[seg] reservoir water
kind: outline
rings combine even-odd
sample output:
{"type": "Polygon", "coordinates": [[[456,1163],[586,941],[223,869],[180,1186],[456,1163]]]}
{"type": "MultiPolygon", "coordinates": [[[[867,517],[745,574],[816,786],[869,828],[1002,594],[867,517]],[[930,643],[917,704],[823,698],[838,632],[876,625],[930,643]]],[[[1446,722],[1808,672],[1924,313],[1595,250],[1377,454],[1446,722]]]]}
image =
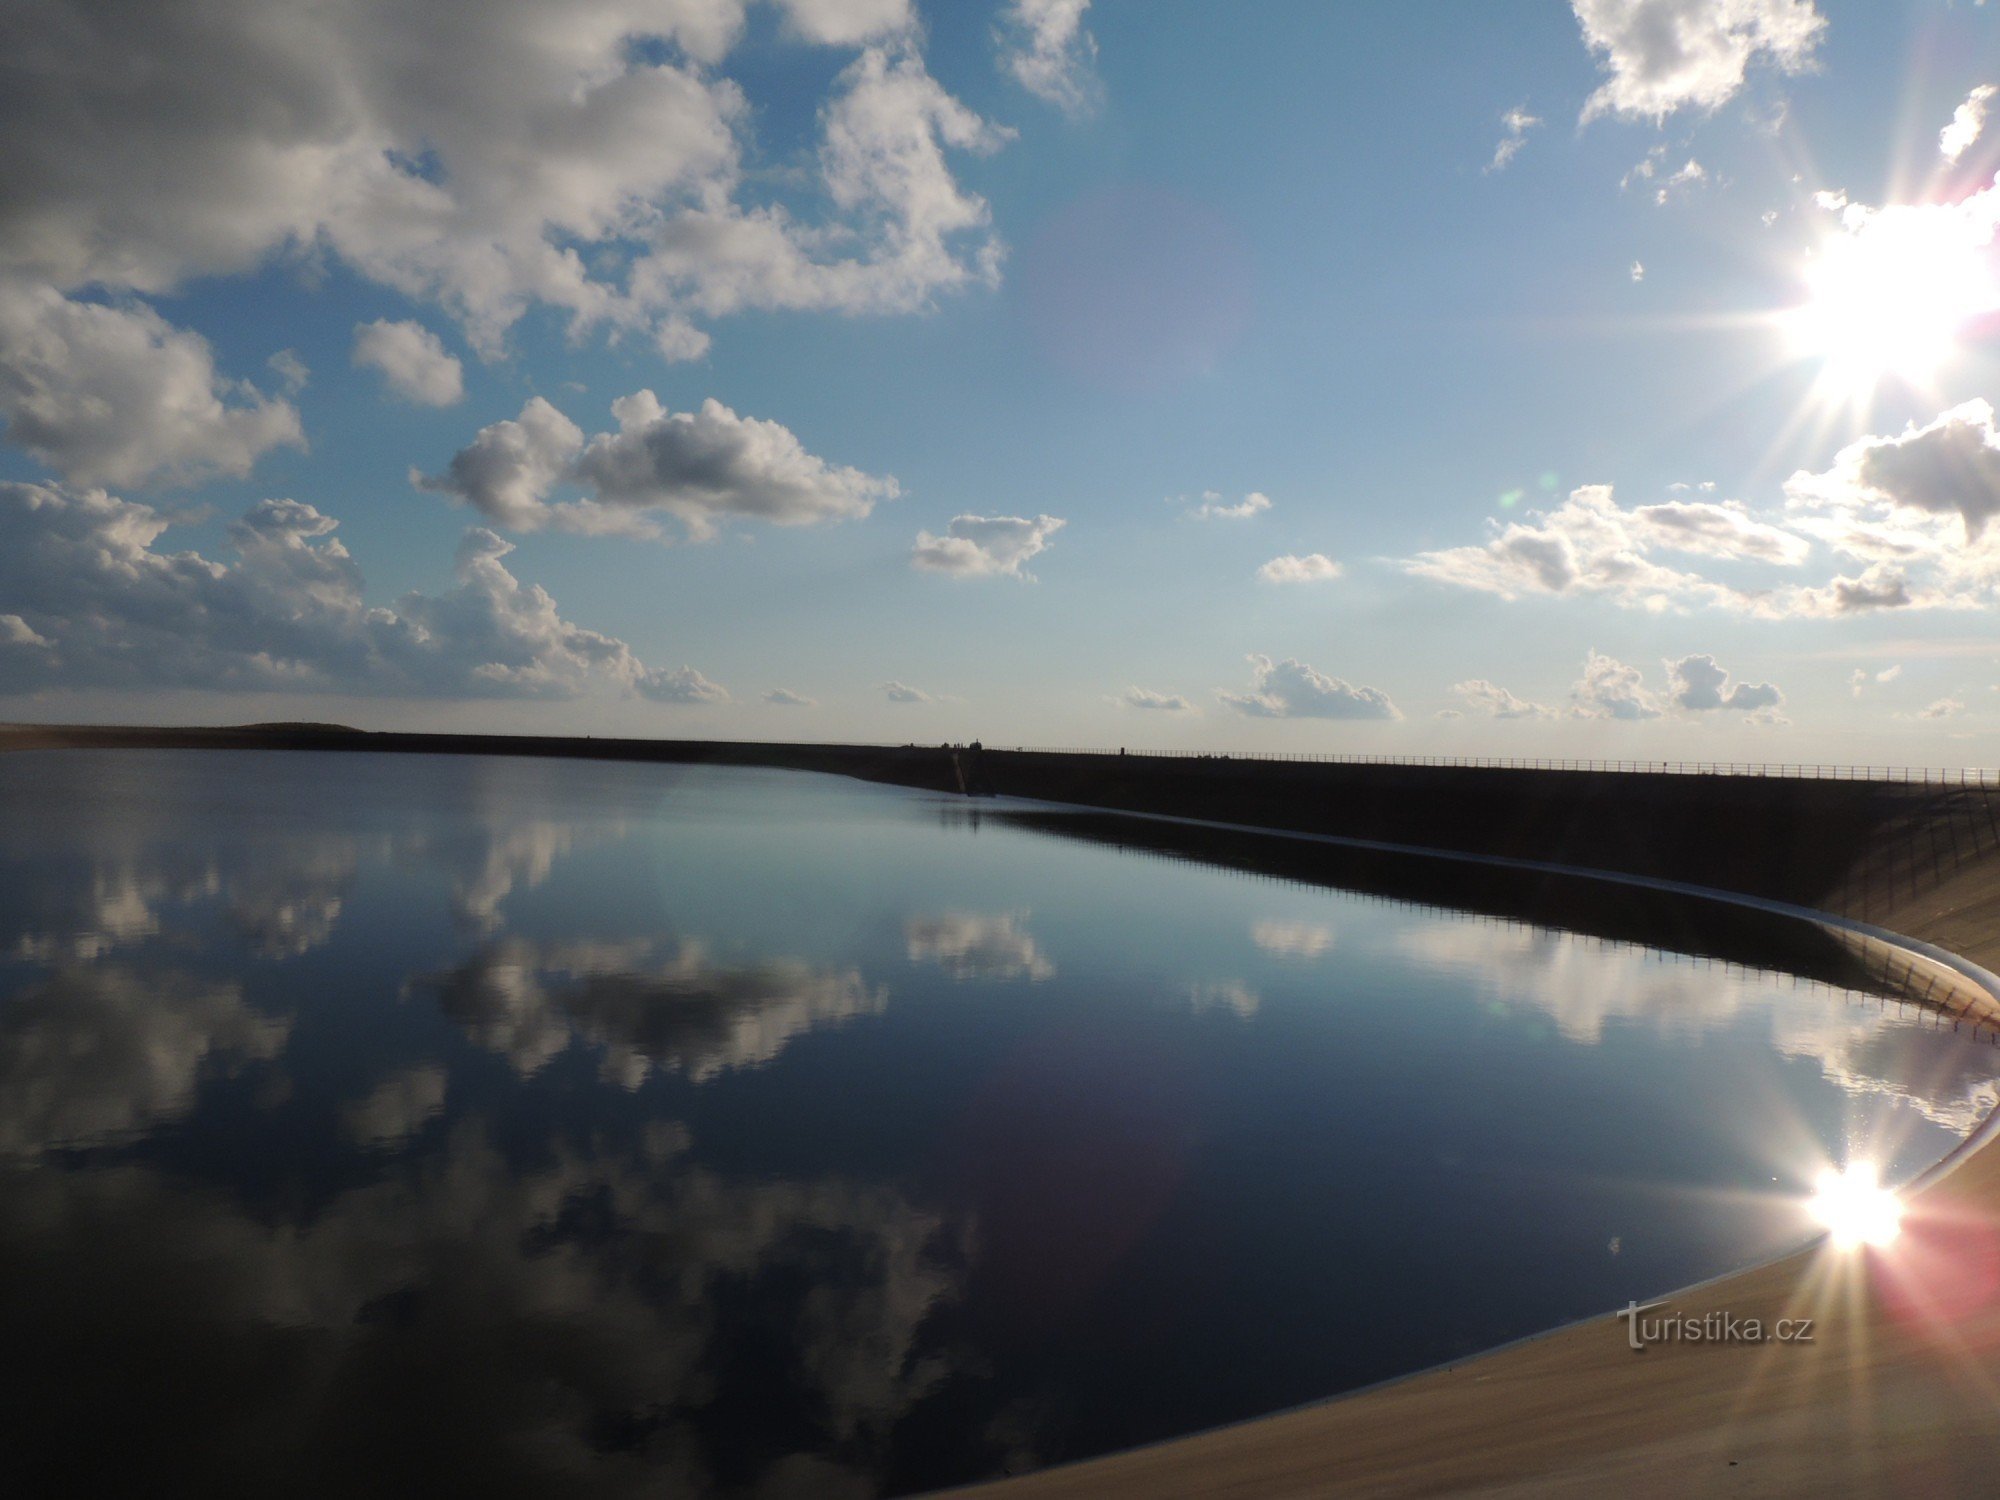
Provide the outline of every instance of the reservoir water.
{"type": "MultiPolygon", "coordinates": [[[[1718,960],[1677,910],[1682,951],[1158,857],[945,797],[798,773],[484,758],[88,750],[0,755],[0,1452],[13,1474],[63,1474],[67,1493],[870,1495],[908,1493],[1164,1438],[1356,1388],[1732,1269],[1811,1238],[1801,1198],[1824,1165],[1865,1157],[1904,1180],[1944,1154],[1993,1107],[2000,1051],[1842,969],[1837,947],[1769,918],[1774,966],[1718,960]]],[[[1647,896],[1607,897],[1636,922],[1647,896]]]]}

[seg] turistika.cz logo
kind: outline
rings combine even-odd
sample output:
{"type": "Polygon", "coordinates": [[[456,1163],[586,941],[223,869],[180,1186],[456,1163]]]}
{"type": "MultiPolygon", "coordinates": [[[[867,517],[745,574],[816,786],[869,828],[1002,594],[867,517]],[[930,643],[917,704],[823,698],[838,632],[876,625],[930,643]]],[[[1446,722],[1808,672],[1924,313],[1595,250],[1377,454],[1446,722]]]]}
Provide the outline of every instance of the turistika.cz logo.
{"type": "Polygon", "coordinates": [[[1626,1321],[1629,1348],[1642,1353],[1648,1345],[1667,1343],[1749,1344],[1814,1342],[1814,1318],[1785,1318],[1768,1323],[1756,1317],[1744,1317],[1718,1309],[1698,1316],[1657,1312],[1670,1304],[1663,1301],[1643,1305],[1633,1302],[1616,1315],[1626,1321]]]}

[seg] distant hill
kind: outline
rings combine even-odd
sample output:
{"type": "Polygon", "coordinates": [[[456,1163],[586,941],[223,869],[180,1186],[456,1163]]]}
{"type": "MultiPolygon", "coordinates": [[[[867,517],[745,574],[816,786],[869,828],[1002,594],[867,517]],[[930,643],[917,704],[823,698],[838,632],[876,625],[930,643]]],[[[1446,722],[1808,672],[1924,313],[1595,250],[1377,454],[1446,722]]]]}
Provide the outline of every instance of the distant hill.
{"type": "Polygon", "coordinates": [[[365,732],[346,725],[330,722],[312,721],[267,721],[234,726],[237,730],[270,733],[293,733],[300,732],[360,734],[365,732]]]}

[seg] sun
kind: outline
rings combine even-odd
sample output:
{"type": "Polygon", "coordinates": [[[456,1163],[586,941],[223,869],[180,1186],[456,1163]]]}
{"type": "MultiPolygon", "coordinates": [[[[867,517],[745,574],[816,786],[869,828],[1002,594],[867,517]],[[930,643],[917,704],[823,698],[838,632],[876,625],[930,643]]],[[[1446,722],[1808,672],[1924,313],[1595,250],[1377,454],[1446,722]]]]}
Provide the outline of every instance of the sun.
{"type": "Polygon", "coordinates": [[[1964,325],[2000,306],[2000,291],[1991,268],[1990,225],[1983,235],[1950,205],[1902,205],[1854,216],[1820,245],[1805,267],[1806,300],[1784,319],[1795,355],[1821,361],[1822,380],[1835,394],[1863,397],[1888,378],[1927,388],[1956,349],[1964,325]]]}
{"type": "Polygon", "coordinates": [[[1847,1250],[1862,1245],[1883,1248],[1894,1242],[1900,1232],[1903,1209],[1897,1194],[1880,1184],[1878,1169],[1870,1162],[1855,1162],[1840,1170],[1829,1169],[1820,1175],[1807,1209],[1828,1232],[1833,1245],[1847,1250]]]}

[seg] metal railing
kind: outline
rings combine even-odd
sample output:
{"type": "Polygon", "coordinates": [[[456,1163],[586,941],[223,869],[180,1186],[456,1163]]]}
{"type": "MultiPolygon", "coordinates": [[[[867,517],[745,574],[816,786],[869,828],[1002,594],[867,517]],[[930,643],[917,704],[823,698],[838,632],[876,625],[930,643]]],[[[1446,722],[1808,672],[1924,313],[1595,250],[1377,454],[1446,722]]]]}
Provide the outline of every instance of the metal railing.
{"type": "Polygon", "coordinates": [[[1699,761],[1388,755],[1329,752],[1264,751],[1214,751],[1034,746],[986,746],[991,750],[1021,753],[1212,761],[1242,761],[1629,774],[1765,777],[1977,786],[2000,786],[2000,769],[1993,768],[1699,761]]]}

